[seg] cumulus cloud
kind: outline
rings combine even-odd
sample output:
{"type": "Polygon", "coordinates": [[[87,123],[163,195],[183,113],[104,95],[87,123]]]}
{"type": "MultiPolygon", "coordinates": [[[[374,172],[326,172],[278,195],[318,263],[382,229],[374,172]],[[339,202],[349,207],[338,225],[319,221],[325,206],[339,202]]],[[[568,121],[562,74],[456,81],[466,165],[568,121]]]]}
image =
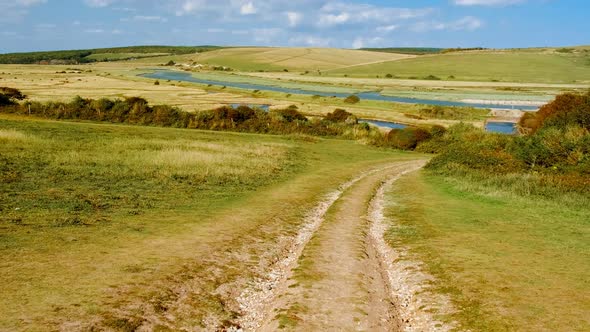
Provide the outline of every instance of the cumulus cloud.
{"type": "Polygon", "coordinates": [[[303,18],[303,14],[298,12],[286,12],[285,15],[286,15],[288,20],[288,24],[290,27],[294,27],[298,25],[302,20],[303,18]]]}
{"type": "Polygon", "coordinates": [[[256,14],[257,12],[257,10],[252,2],[250,2],[243,4],[240,8],[240,13],[243,15],[249,15],[256,14]]]}
{"type": "Polygon", "coordinates": [[[383,7],[367,4],[358,4],[334,2],[326,4],[322,7],[318,23],[319,26],[326,26],[339,25],[349,23],[394,23],[400,21],[428,16],[435,11],[431,8],[409,8],[383,7]]]}
{"type": "Polygon", "coordinates": [[[131,20],[136,21],[155,22],[167,22],[168,20],[169,19],[159,16],[151,16],[137,15],[131,18],[133,19],[131,20]]]}
{"type": "Polygon", "coordinates": [[[117,1],[115,0],[85,0],[85,2],[88,6],[97,8],[106,7],[117,1]]]}
{"type": "Polygon", "coordinates": [[[512,5],[522,3],[526,1],[524,0],[453,0],[454,5],[465,6],[501,6],[512,5]]]}
{"type": "Polygon", "coordinates": [[[353,49],[358,49],[363,48],[369,46],[375,46],[380,44],[385,40],[381,37],[374,37],[368,38],[358,37],[353,41],[352,46],[353,49]]]}
{"type": "Polygon", "coordinates": [[[380,32],[385,33],[393,31],[399,28],[399,26],[397,25],[389,25],[385,26],[378,26],[376,29],[377,32],[380,32]]]}
{"type": "Polygon", "coordinates": [[[300,46],[325,47],[329,47],[333,43],[332,39],[310,35],[299,35],[289,39],[289,45],[300,46]]]}
{"type": "Polygon", "coordinates": [[[460,19],[453,21],[448,22],[426,21],[418,22],[412,26],[412,30],[416,32],[426,32],[436,30],[451,30],[455,31],[464,30],[472,31],[478,29],[482,27],[484,23],[480,19],[471,16],[467,16],[460,19]]]}
{"type": "Polygon", "coordinates": [[[0,23],[12,23],[20,21],[23,17],[27,15],[30,8],[39,5],[43,4],[47,2],[47,0],[0,0],[0,11],[3,15],[0,15],[0,23]]]}

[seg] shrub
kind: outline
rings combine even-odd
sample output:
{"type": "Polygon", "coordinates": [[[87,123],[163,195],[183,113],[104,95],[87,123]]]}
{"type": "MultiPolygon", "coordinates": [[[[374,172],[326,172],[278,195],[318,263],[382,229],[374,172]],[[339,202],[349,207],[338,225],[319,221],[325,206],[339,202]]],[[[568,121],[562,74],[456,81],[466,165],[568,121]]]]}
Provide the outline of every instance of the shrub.
{"type": "Polygon", "coordinates": [[[325,120],[338,123],[339,122],[346,122],[349,117],[353,116],[353,114],[343,109],[337,108],[339,109],[335,109],[332,113],[328,113],[325,117],[325,120]]]}
{"type": "Polygon", "coordinates": [[[154,83],[154,85],[160,85],[160,83],[157,79],[154,83]]]}
{"type": "Polygon", "coordinates": [[[285,121],[287,122],[300,121],[306,121],[308,120],[303,114],[298,111],[296,106],[294,105],[293,105],[285,109],[273,111],[277,114],[285,121]]]}
{"type": "Polygon", "coordinates": [[[17,103],[17,101],[26,99],[26,95],[23,94],[20,90],[12,88],[6,87],[0,87],[0,106],[4,106],[13,105],[17,103]]]}
{"type": "Polygon", "coordinates": [[[442,80],[438,77],[433,75],[429,75],[423,78],[426,80],[442,80]]]}
{"type": "Polygon", "coordinates": [[[414,150],[420,142],[426,141],[432,137],[429,131],[422,128],[407,127],[403,129],[393,129],[387,134],[386,139],[387,144],[397,149],[408,150],[414,150]]]}
{"type": "Polygon", "coordinates": [[[351,95],[344,99],[344,102],[350,104],[355,104],[360,102],[360,98],[359,97],[355,95],[351,95]]]}
{"type": "Polygon", "coordinates": [[[537,113],[525,113],[518,123],[520,130],[525,134],[531,135],[535,133],[543,127],[552,126],[557,127],[562,129],[570,125],[577,125],[590,130],[590,91],[585,94],[580,94],[566,93],[557,96],[555,100],[541,107],[537,113]]]}

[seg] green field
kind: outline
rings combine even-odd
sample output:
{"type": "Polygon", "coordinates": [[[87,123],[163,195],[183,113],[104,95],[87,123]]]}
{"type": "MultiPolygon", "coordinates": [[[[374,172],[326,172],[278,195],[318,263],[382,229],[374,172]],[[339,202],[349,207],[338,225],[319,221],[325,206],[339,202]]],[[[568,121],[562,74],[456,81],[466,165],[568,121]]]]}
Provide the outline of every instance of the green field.
{"type": "Polygon", "coordinates": [[[424,79],[431,75],[444,80],[450,79],[468,81],[532,82],[553,83],[590,83],[590,54],[584,52],[572,54],[558,53],[503,51],[499,52],[487,51],[479,51],[477,52],[461,52],[437,55],[422,56],[415,58],[340,69],[329,70],[328,75],[348,75],[354,77],[374,77],[378,75],[384,77],[388,74],[402,78],[411,78],[424,79]]]}
{"type": "Polygon", "coordinates": [[[394,160],[413,158],[412,154],[371,148],[349,141],[294,137],[251,135],[115,125],[42,121],[2,115],[0,119],[0,181],[2,188],[0,195],[0,251],[4,261],[0,267],[3,290],[0,300],[0,329],[37,331],[95,324],[105,329],[133,323],[135,315],[146,314],[137,305],[148,301],[158,308],[176,300],[169,291],[190,283],[196,293],[179,307],[171,307],[168,312],[176,312],[179,325],[202,320],[205,315],[214,315],[223,321],[232,315],[218,304],[229,296],[214,291],[219,285],[226,284],[242,287],[239,283],[249,278],[262,259],[277,249],[274,239],[290,234],[301,225],[301,215],[328,189],[347,179],[368,166],[394,160]]]}
{"type": "Polygon", "coordinates": [[[547,199],[520,196],[501,191],[486,189],[464,179],[449,180],[426,174],[415,174],[397,183],[389,195],[390,202],[389,215],[397,226],[390,230],[389,239],[393,246],[409,247],[415,258],[425,263],[429,272],[436,277],[435,287],[438,291],[449,294],[459,311],[446,319],[459,321],[462,328],[473,331],[588,331],[590,324],[588,313],[590,309],[590,290],[587,277],[590,273],[590,211],[583,200],[565,205],[559,198],[547,199]]]}

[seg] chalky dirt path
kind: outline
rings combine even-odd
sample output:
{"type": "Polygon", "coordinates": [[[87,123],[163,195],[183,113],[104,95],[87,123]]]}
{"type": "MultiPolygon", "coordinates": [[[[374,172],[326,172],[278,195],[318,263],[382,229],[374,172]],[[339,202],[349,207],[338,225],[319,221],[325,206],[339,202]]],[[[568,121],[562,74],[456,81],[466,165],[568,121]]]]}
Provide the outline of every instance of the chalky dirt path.
{"type": "Polygon", "coordinates": [[[416,305],[421,303],[412,298],[421,288],[406,285],[392,266],[392,258],[383,239],[384,226],[381,219],[382,215],[383,193],[387,186],[405,174],[420,169],[426,162],[422,160],[396,163],[367,172],[346,183],[319,203],[314,211],[310,213],[305,227],[300,231],[288,255],[269,271],[267,279],[259,280],[243,292],[238,300],[242,313],[234,330],[259,331],[293,330],[298,331],[364,331],[447,330],[427,313],[420,313],[416,305]]]}

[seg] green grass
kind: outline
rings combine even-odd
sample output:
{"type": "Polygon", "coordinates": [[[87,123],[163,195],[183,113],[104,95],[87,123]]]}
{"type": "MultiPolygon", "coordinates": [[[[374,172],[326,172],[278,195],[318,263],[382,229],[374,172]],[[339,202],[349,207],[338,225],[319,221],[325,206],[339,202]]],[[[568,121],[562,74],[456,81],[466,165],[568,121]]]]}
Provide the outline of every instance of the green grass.
{"type": "Polygon", "coordinates": [[[304,137],[284,137],[117,125],[44,121],[0,115],[0,254],[3,258],[0,273],[3,290],[0,299],[0,329],[38,331],[96,324],[99,329],[135,326],[154,315],[165,321],[167,313],[178,317],[173,326],[200,326],[203,318],[211,315],[230,320],[233,314],[224,304],[228,299],[216,289],[221,285],[238,283],[254,276],[261,260],[278,248],[275,239],[291,234],[299,227],[303,216],[319,197],[365,167],[402,158],[412,158],[411,154],[371,148],[349,141],[320,139],[304,137]],[[178,298],[177,290],[190,286],[190,297],[178,298]]]}
{"type": "Polygon", "coordinates": [[[402,78],[414,78],[423,79],[429,75],[433,75],[445,80],[452,76],[457,80],[480,81],[525,82],[560,83],[589,82],[590,73],[589,56],[585,54],[573,54],[518,52],[487,52],[464,53],[462,52],[449,54],[422,56],[415,58],[347,68],[328,71],[329,75],[348,75],[352,77],[374,77],[379,74],[382,78],[389,74],[402,78]]]}
{"type": "Polygon", "coordinates": [[[479,188],[473,183],[464,184],[464,179],[450,180],[420,172],[400,180],[389,194],[389,200],[394,203],[387,212],[400,226],[390,230],[388,237],[393,246],[407,246],[416,257],[426,263],[428,271],[436,277],[435,289],[449,294],[459,311],[447,318],[457,320],[463,328],[475,331],[587,331],[590,327],[590,321],[587,314],[590,309],[590,288],[587,277],[590,273],[590,211],[585,204],[564,204],[557,198],[553,200],[521,197],[505,192],[479,188]]]}

